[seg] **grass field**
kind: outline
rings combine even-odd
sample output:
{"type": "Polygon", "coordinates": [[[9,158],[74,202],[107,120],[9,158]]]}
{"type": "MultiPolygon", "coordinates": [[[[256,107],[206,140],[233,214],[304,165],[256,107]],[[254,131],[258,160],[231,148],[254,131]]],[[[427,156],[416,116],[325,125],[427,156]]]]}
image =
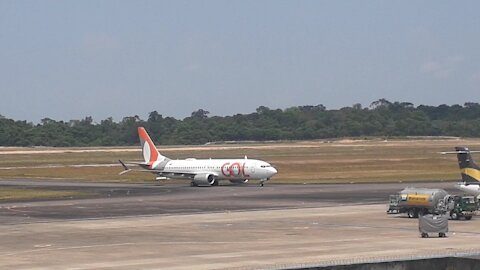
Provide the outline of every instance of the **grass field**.
{"type": "MultiPolygon", "coordinates": [[[[480,149],[480,139],[422,139],[388,140],[373,139],[369,140],[346,140],[234,145],[220,145],[176,147],[177,146],[162,147],[161,153],[173,159],[190,157],[197,158],[242,158],[246,155],[250,158],[266,160],[274,165],[280,172],[271,180],[277,183],[329,183],[374,182],[423,181],[456,180],[460,178],[458,167],[455,155],[441,155],[437,152],[453,150],[453,146],[462,145],[475,149],[480,149]]],[[[141,153],[137,146],[130,148],[0,148],[0,178],[51,178],[72,179],[86,181],[115,181],[130,182],[149,181],[154,179],[153,175],[146,173],[132,173],[121,176],[117,175],[122,169],[117,163],[117,159],[128,160],[140,160],[141,153]]]]}
{"type": "Polygon", "coordinates": [[[87,196],[91,196],[94,194],[84,192],[70,191],[63,191],[45,190],[35,189],[21,188],[5,187],[0,188],[0,202],[15,200],[15,201],[28,200],[60,199],[71,198],[82,198],[87,196]]]}

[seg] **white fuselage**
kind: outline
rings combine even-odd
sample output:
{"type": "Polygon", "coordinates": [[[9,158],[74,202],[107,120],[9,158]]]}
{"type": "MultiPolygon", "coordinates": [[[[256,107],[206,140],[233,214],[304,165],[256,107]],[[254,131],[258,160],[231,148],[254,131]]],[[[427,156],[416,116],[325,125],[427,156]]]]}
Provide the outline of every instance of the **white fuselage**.
{"type": "Polygon", "coordinates": [[[189,175],[208,174],[212,174],[219,180],[268,179],[277,173],[277,170],[268,163],[264,161],[252,159],[187,159],[183,160],[170,160],[162,170],[164,174],[171,174],[181,178],[181,174],[185,174],[185,178],[189,175]]]}
{"type": "Polygon", "coordinates": [[[473,183],[465,184],[467,183],[460,183],[456,185],[456,189],[457,188],[471,195],[478,196],[480,195],[480,182],[479,184],[473,183]]]}

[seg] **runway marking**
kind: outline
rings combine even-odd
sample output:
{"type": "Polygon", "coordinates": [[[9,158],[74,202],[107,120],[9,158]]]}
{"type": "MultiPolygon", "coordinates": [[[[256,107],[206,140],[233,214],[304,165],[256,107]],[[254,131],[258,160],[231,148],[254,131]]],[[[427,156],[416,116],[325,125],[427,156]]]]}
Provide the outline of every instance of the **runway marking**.
{"type": "Polygon", "coordinates": [[[0,167],[0,170],[6,170],[25,169],[43,169],[62,168],[70,168],[68,167],[74,168],[93,167],[116,167],[121,166],[118,164],[79,164],[75,165],[49,165],[31,166],[27,166],[7,167],[0,167]]]}
{"type": "Polygon", "coordinates": [[[138,152],[142,151],[139,149],[58,149],[54,150],[50,149],[46,149],[44,150],[14,150],[0,151],[0,155],[26,154],[54,154],[75,153],[87,153],[108,152],[106,153],[113,152],[138,152]]]}
{"type": "MultiPolygon", "coordinates": [[[[8,207],[4,208],[11,212],[20,213],[25,214],[35,212],[33,211],[25,210],[21,210],[19,209],[15,206],[10,206],[12,207],[8,207]]],[[[23,206],[22,208],[24,208],[23,206]]]]}
{"type": "Polygon", "coordinates": [[[53,245],[51,244],[40,244],[38,245],[34,245],[35,248],[41,248],[50,247],[53,245]]]}
{"type": "MultiPolygon", "coordinates": [[[[127,243],[106,244],[93,245],[75,246],[68,247],[48,248],[42,248],[42,245],[35,245],[36,249],[27,250],[9,253],[0,254],[0,256],[11,256],[28,253],[40,252],[49,251],[68,250],[81,249],[89,248],[106,247],[123,246],[130,245],[134,245],[138,243],[133,243],[129,242],[127,243]]],[[[50,245],[45,245],[45,247],[48,247],[52,245],[50,245]]]]}

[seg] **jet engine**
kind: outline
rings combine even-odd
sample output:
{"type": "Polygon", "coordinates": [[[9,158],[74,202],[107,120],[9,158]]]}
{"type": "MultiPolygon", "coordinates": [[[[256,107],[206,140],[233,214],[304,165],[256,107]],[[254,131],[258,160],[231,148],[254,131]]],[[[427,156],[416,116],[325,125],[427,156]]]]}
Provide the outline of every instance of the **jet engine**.
{"type": "Polygon", "coordinates": [[[216,186],[218,185],[218,181],[215,176],[216,175],[210,174],[205,173],[203,174],[198,174],[194,176],[192,183],[192,185],[197,186],[216,186]]]}

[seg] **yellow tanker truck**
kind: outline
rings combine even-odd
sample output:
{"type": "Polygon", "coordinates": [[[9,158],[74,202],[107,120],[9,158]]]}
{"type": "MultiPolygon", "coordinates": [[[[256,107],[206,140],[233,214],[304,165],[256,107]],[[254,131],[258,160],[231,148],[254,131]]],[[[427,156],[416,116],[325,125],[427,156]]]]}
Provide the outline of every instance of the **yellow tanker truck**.
{"type": "Polygon", "coordinates": [[[390,200],[388,213],[407,213],[409,218],[417,218],[419,214],[443,214],[447,212],[448,203],[450,196],[445,190],[441,189],[417,188],[408,187],[399,192],[398,194],[390,195],[390,200]]]}

